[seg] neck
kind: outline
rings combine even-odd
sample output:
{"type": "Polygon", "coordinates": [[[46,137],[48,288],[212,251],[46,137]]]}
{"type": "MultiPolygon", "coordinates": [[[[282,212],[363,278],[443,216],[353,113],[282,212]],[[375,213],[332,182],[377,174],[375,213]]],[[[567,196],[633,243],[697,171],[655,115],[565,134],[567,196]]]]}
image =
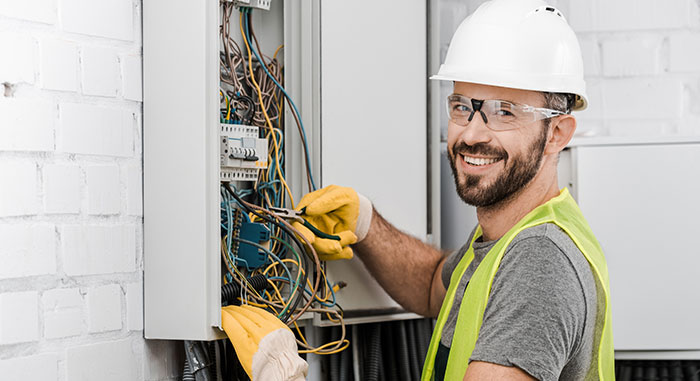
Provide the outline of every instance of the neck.
{"type": "Polygon", "coordinates": [[[558,182],[555,166],[548,166],[549,168],[543,167],[533,179],[524,187],[506,199],[496,204],[485,207],[477,207],[477,217],[482,229],[484,241],[490,241],[498,239],[511,229],[513,226],[532,210],[559,195],[558,182]]]}

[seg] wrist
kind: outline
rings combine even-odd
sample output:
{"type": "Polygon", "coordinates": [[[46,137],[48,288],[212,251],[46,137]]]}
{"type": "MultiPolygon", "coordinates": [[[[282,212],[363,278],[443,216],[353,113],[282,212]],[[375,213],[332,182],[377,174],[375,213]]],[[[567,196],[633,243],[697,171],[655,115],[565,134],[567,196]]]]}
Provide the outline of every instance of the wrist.
{"type": "Polygon", "coordinates": [[[371,223],[373,212],[373,207],[371,201],[363,195],[358,192],[357,194],[359,199],[359,208],[358,217],[356,225],[355,232],[354,232],[357,237],[357,243],[361,242],[367,235],[369,231],[371,223]]]}

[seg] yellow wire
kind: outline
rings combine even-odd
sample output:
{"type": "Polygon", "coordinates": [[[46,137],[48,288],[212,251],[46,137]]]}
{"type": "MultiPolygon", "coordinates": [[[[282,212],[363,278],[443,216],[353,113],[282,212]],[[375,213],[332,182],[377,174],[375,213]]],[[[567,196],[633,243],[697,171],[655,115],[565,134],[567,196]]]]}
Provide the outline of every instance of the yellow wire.
{"type": "Polygon", "coordinates": [[[303,343],[308,346],[308,343],[301,331],[299,326],[297,323],[297,321],[294,321],[294,325],[303,343]]]}
{"type": "MultiPolygon", "coordinates": [[[[243,13],[240,13],[239,18],[239,25],[248,54],[248,62],[251,75],[250,77],[258,93],[258,96],[261,108],[267,124],[272,131],[273,127],[265,108],[262,96],[262,91],[255,78],[252,63],[252,53],[243,28],[243,13]]],[[[272,135],[276,156],[275,154],[276,169],[282,183],[289,197],[292,208],[294,208],[294,200],[290,189],[280,171],[279,154],[279,146],[274,132],[272,135]]]]}
{"type": "Polygon", "coordinates": [[[321,355],[328,355],[338,353],[346,349],[349,345],[349,339],[343,339],[342,341],[338,340],[324,344],[314,349],[310,350],[299,350],[298,353],[315,353],[321,355]],[[328,352],[319,352],[328,347],[336,345],[340,342],[345,343],[342,347],[332,351],[328,352]]]}
{"type": "Polygon", "coordinates": [[[278,46],[274,53],[273,58],[274,59],[276,59],[278,52],[285,46],[282,44],[278,46]]]}

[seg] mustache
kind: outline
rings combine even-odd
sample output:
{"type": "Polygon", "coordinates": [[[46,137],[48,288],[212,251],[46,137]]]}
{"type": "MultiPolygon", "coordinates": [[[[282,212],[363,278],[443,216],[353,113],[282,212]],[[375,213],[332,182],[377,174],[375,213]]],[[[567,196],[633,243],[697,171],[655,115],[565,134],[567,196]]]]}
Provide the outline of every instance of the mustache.
{"type": "Polygon", "coordinates": [[[474,145],[469,145],[461,141],[455,143],[452,147],[452,151],[453,155],[460,154],[480,155],[501,158],[507,159],[508,155],[505,150],[496,148],[484,143],[478,143],[474,145]]]}

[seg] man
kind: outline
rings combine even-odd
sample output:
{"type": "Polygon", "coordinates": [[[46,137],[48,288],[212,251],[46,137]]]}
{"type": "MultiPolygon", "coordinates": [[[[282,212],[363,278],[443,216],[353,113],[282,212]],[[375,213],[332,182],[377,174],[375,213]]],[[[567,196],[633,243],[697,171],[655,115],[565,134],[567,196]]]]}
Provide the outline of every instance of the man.
{"type": "Polygon", "coordinates": [[[397,230],[373,209],[369,201],[349,188],[331,186],[305,196],[298,208],[306,207],[307,218],[323,230],[341,235],[341,242],[316,239],[314,245],[326,260],[351,257],[350,243],[381,286],[407,310],[438,318],[423,372],[423,379],[503,380],[614,379],[607,270],[602,251],[575,202],[566,189],[559,191],[556,172],[558,156],[575,133],[576,119],[569,112],[587,107],[580,50],[575,36],[560,11],[539,0],[496,0],[485,3],[460,25],[453,38],[445,62],[434,79],[453,81],[454,93],[448,97],[448,152],[458,193],[465,202],[477,207],[478,223],[463,248],[445,258],[441,252],[397,230]]]}

